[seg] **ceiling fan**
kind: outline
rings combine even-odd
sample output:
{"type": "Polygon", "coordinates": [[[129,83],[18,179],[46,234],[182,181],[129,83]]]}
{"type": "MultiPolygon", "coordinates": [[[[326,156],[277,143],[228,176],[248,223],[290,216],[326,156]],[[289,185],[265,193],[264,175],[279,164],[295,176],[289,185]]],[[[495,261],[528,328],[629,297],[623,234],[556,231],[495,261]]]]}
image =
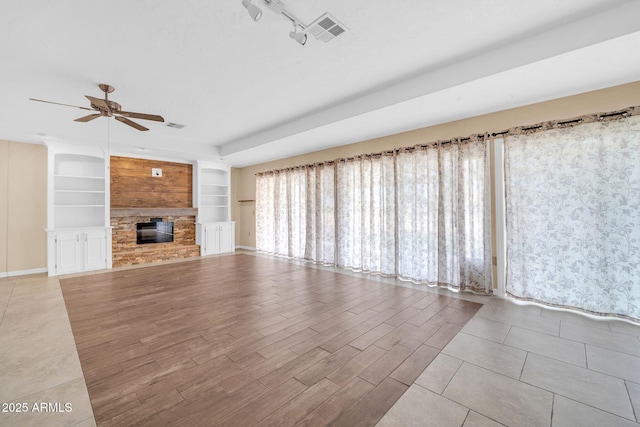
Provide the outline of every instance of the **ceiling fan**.
{"type": "Polygon", "coordinates": [[[121,109],[121,105],[113,101],[108,99],[108,94],[113,92],[115,89],[114,87],[106,84],[98,84],[99,88],[105,93],[104,99],[102,99],[86,95],[85,96],[90,102],[90,108],[30,98],[29,99],[35,101],[48,103],[78,108],[98,112],[73,120],[77,122],[87,122],[95,119],[99,117],[113,117],[117,120],[134,128],[141,131],[146,131],[149,129],[127,118],[141,119],[164,122],[163,116],[123,111],[121,109]]]}

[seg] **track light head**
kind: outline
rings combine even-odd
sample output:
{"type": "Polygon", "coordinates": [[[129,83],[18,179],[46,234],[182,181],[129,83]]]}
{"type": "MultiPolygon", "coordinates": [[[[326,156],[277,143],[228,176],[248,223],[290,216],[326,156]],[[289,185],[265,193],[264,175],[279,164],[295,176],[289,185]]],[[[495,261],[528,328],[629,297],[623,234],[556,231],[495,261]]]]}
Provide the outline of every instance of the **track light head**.
{"type": "Polygon", "coordinates": [[[289,34],[290,38],[294,39],[299,44],[304,46],[306,44],[307,38],[307,34],[293,31],[292,30],[289,34]]]}
{"type": "Polygon", "coordinates": [[[242,4],[247,10],[253,21],[257,21],[261,18],[262,14],[262,10],[258,7],[251,3],[251,0],[242,0],[242,4]]]}

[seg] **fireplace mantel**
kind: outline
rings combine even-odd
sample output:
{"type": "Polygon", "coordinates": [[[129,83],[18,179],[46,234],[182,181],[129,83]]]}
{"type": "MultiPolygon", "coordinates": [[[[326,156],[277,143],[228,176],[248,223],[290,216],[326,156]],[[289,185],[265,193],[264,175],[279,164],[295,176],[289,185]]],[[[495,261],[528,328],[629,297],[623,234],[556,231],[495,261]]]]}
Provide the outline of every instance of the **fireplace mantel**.
{"type": "Polygon", "coordinates": [[[112,208],[110,211],[110,217],[130,217],[147,216],[151,217],[174,216],[196,216],[198,209],[196,208],[112,208]]]}

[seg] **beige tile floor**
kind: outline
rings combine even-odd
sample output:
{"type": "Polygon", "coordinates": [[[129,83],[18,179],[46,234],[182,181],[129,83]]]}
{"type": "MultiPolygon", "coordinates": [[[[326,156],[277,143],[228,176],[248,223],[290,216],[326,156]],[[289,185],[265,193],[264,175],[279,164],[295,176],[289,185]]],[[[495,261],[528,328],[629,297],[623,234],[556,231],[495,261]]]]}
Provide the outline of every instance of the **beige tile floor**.
{"type": "Polygon", "coordinates": [[[0,426],[95,426],[94,418],[62,294],[58,280],[40,274],[28,276],[0,279],[0,406],[0,426]],[[16,412],[25,408],[27,412],[16,412]]]}
{"type": "MultiPolygon", "coordinates": [[[[551,310],[532,305],[519,305],[507,300],[463,294],[457,297],[483,303],[483,308],[450,343],[381,420],[379,426],[577,426],[639,426],[640,414],[640,326],[614,320],[597,320],[569,312],[551,310]]],[[[91,426],[95,423],[58,280],[41,275],[0,279],[0,404],[27,403],[27,413],[0,412],[0,426],[91,426]],[[63,405],[71,402],[70,412],[34,412],[33,405],[43,403],[63,405]]],[[[414,285],[368,276],[373,279],[409,287],[414,285]]],[[[452,294],[443,289],[430,292],[452,294]]]]}
{"type": "Polygon", "coordinates": [[[487,301],[477,314],[445,348],[378,424],[378,426],[515,426],[567,426],[572,427],[639,426],[640,414],[640,327],[623,321],[595,319],[571,312],[552,310],[533,305],[518,305],[510,301],[493,297],[487,301]]]}

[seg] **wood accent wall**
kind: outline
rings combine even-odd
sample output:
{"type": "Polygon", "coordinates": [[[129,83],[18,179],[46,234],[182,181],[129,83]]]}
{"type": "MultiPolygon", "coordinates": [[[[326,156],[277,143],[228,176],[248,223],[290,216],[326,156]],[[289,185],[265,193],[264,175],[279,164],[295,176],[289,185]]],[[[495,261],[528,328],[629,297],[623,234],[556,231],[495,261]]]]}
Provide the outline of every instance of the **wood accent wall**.
{"type": "Polygon", "coordinates": [[[152,160],[112,156],[110,160],[111,208],[189,208],[193,207],[192,178],[192,165],[152,160]],[[162,177],[152,177],[152,168],[162,168],[162,177]]]}

